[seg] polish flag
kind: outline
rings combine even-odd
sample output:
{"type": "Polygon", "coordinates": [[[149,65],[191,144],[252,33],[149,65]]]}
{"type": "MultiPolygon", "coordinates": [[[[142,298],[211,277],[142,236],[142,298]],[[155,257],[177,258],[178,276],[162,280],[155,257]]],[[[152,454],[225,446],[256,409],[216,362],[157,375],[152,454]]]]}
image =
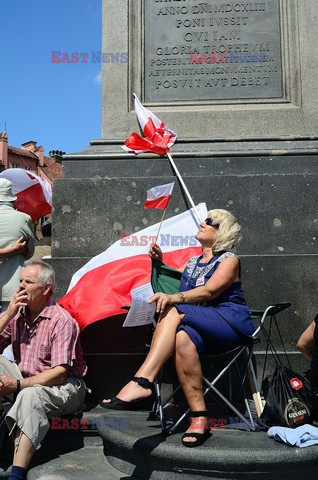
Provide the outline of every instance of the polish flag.
{"type": "Polygon", "coordinates": [[[12,192],[17,198],[14,205],[17,210],[29,214],[33,222],[52,212],[52,187],[49,182],[35,174],[20,168],[11,168],[3,171],[0,175],[0,177],[8,179],[12,182],[12,192]]]}
{"type": "Polygon", "coordinates": [[[158,186],[152,188],[147,191],[147,198],[144,203],[144,208],[166,209],[171,198],[171,197],[175,182],[172,183],[158,186]]]}
{"type": "Polygon", "coordinates": [[[138,134],[134,132],[126,139],[125,144],[122,148],[129,153],[136,153],[134,154],[150,152],[163,155],[170,151],[170,147],[174,144],[177,138],[177,134],[170,129],[155,115],[149,110],[144,107],[139,100],[135,94],[135,109],[138,121],[145,137],[142,137],[138,134]]]}
{"type": "MultiPolygon", "coordinates": [[[[114,315],[123,314],[122,306],[131,304],[131,290],[149,282],[151,277],[151,259],[148,254],[149,247],[154,243],[158,231],[159,223],[128,236],[124,236],[112,245],[108,249],[92,259],[73,275],[67,293],[58,303],[69,312],[78,322],[81,329],[97,321],[114,315]]],[[[177,268],[184,265],[193,256],[201,254],[201,247],[195,238],[199,226],[195,215],[192,209],[163,221],[160,234],[157,241],[163,252],[163,262],[173,268],[177,268]]],[[[206,218],[207,214],[206,204],[202,203],[196,207],[202,218],[206,218]]]]}

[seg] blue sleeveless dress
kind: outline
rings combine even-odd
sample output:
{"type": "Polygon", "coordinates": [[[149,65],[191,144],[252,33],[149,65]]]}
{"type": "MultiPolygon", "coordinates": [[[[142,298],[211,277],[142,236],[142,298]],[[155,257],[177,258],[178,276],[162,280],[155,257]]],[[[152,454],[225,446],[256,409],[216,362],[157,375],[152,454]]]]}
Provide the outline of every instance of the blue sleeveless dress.
{"type": "MultiPolygon", "coordinates": [[[[184,330],[195,345],[199,354],[207,353],[214,354],[218,354],[233,349],[250,338],[255,329],[252,321],[250,317],[249,309],[246,305],[243,292],[241,288],[241,282],[235,282],[215,300],[204,304],[177,304],[176,307],[179,312],[184,314],[183,319],[177,331],[184,330]]],[[[187,291],[203,285],[208,281],[219,266],[222,261],[229,257],[238,257],[234,254],[230,252],[225,252],[216,255],[207,263],[200,263],[201,256],[190,259],[182,275],[179,291],[187,291]]]]}

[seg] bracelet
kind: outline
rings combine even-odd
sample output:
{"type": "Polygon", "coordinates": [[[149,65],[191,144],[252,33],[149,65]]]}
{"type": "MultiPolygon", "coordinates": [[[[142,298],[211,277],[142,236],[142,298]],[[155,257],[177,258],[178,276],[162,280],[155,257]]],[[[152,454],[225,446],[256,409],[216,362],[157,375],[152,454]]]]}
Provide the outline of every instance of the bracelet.
{"type": "Polygon", "coordinates": [[[17,380],[17,384],[16,393],[19,393],[21,389],[21,382],[18,378],[17,380]]]}
{"type": "Polygon", "coordinates": [[[180,303],[183,303],[185,300],[185,296],[182,292],[178,292],[177,294],[180,300],[179,304],[180,303]]]}

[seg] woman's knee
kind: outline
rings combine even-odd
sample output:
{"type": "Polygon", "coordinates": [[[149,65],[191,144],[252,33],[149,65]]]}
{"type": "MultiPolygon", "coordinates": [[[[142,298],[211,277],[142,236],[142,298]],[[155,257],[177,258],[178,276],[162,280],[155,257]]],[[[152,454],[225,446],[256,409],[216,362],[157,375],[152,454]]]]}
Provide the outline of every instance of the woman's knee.
{"type": "Polygon", "coordinates": [[[177,327],[181,322],[184,315],[179,313],[175,307],[173,306],[167,306],[160,318],[159,322],[159,326],[161,323],[161,325],[168,324],[170,327],[172,324],[177,327]]]}
{"type": "Polygon", "coordinates": [[[185,314],[180,314],[175,306],[170,305],[165,308],[163,315],[165,317],[169,316],[170,317],[174,317],[180,319],[182,319],[184,315],[185,314]]]}
{"type": "Polygon", "coordinates": [[[197,356],[197,352],[196,348],[194,344],[187,333],[183,330],[181,330],[177,333],[176,338],[176,353],[183,356],[197,356]]]}

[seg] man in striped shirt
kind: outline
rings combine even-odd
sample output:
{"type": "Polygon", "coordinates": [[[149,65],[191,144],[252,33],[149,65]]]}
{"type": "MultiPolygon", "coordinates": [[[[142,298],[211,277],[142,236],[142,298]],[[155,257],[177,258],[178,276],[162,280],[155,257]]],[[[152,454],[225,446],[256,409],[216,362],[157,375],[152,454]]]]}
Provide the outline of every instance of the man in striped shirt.
{"type": "Polygon", "coordinates": [[[16,363],[12,363],[0,355],[0,398],[13,394],[16,398],[6,417],[6,422],[14,439],[15,445],[13,464],[9,480],[26,480],[27,470],[34,452],[39,446],[49,428],[49,417],[72,413],[78,409],[84,400],[86,390],[83,378],[87,370],[79,340],[79,328],[76,322],[67,311],[55,303],[52,297],[54,285],[54,271],[49,264],[39,261],[29,261],[22,270],[20,277],[20,287],[11,301],[7,310],[0,318],[0,353],[11,342],[16,363]]]}

